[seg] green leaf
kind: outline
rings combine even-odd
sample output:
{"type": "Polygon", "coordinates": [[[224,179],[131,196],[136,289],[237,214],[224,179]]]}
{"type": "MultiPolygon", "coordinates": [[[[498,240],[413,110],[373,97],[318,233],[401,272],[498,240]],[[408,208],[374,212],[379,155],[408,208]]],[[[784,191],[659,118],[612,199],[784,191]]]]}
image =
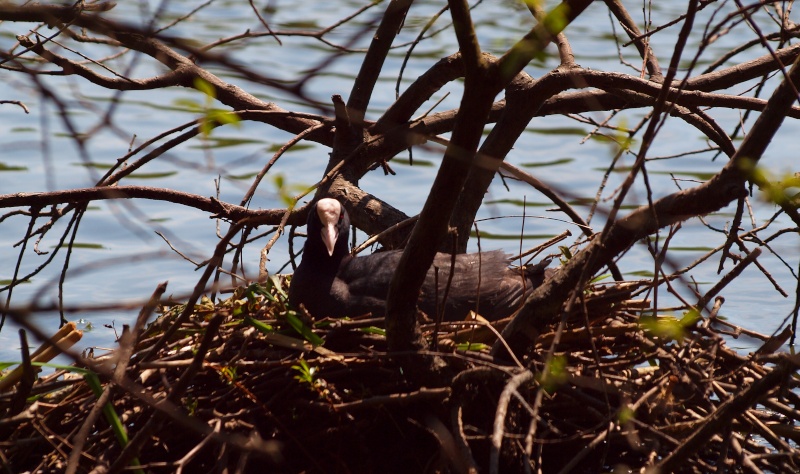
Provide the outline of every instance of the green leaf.
{"type": "Polygon", "coordinates": [[[252,302],[255,302],[255,295],[261,295],[268,299],[271,302],[276,303],[279,301],[271,294],[270,289],[274,283],[271,279],[264,283],[267,286],[263,286],[257,283],[253,283],[247,288],[246,293],[247,298],[252,302]]]}
{"type": "MultiPolygon", "coordinates": [[[[51,367],[61,370],[82,374],[88,386],[89,386],[96,398],[98,398],[102,395],[103,391],[102,385],[97,374],[87,369],[71,366],[67,366],[59,364],[43,363],[38,363],[34,362],[33,365],[51,367]]],[[[127,445],[129,440],[126,428],[114,409],[113,405],[109,402],[103,406],[103,412],[117,439],[122,449],[127,445]]],[[[144,474],[144,471],[137,467],[141,465],[137,457],[130,461],[130,466],[134,467],[134,471],[138,474],[144,474]]]]}
{"type": "Polygon", "coordinates": [[[561,355],[557,355],[552,359],[550,363],[546,365],[544,371],[539,378],[539,381],[545,391],[552,394],[559,386],[566,382],[568,377],[567,364],[567,360],[565,356],[561,355]]]}
{"type": "Polygon", "coordinates": [[[204,118],[200,123],[199,127],[201,134],[205,137],[209,136],[213,130],[214,126],[213,122],[204,118]]]}
{"type": "Polygon", "coordinates": [[[235,113],[229,111],[218,109],[210,109],[207,115],[207,119],[213,120],[219,123],[224,125],[228,124],[240,127],[241,123],[241,118],[235,113]]]}
{"type": "Polygon", "coordinates": [[[572,256],[571,252],[567,246],[560,246],[558,247],[564,257],[564,258],[567,262],[569,260],[573,257],[572,256]]]}
{"type": "Polygon", "coordinates": [[[670,316],[662,316],[660,317],[644,317],[640,318],[640,324],[645,330],[662,339],[675,340],[682,340],[685,334],[685,327],[682,325],[680,320],[670,316]]]}
{"type": "Polygon", "coordinates": [[[590,284],[592,284],[597,283],[610,277],[611,277],[611,274],[602,274],[604,275],[599,275],[590,280],[590,284]]]}
{"type": "Polygon", "coordinates": [[[224,175],[225,179],[232,180],[236,181],[249,180],[255,177],[258,173],[259,172],[249,172],[251,173],[237,174],[232,174],[224,175]]]}
{"type": "Polygon", "coordinates": [[[270,275],[267,281],[270,290],[274,289],[280,299],[284,301],[288,301],[288,296],[287,292],[284,288],[279,277],[275,275],[270,275]]]}
{"type": "Polygon", "coordinates": [[[95,162],[81,162],[79,163],[72,163],[72,166],[76,166],[88,168],[100,169],[105,170],[109,169],[115,165],[110,164],[95,162]]]}
{"type": "Polygon", "coordinates": [[[296,184],[288,185],[286,179],[283,174],[278,173],[274,175],[272,179],[278,195],[281,201],[291,210],[295,205],[295,195],[308,192],[309,188],[308,186],[296,184]]]}
{"type": "Polygon", "coordinates": [[[365,333],[378,335],[386,337],[386,333],[385,329],[379,328],[374,326],[371,326],[367,327],[359,328],[360,331],[365,333]]]}
{"type": "Polygon", "coordinates": [[[301,358],[298,360],[298,364],[292,366],[291,368],[299,372],[293,378],[301,382],[307,383],[313,387],[315,375],[317,371],[317,367],[310,367],[305,360],[301,358]]]}
{"type": "Polygon", "coordinates": [[[203,108],[201,103],[193,99],[184,98],[180,99],[173,100],[174,105],[188,110],[194,112],[200,112],[203,108]]]}
{"type": "Polygon", "coordinates": [[[487,350],[491,347],[483,343],[460,343],[456,346],[459,351],[478,351],[487,350]]]}
{"type": "Polygon", "coordinates": [[[549,32],[553,35],[560,33],[565,28],[568,23],[568,18],[569,6],[563,3],[561,3],[550,11],[543,20],[543,23],[549,32]]]}
{"type": "MultiPolygon", "coordinates": [[[[0,285],[5,286],[5,285],[9,285],[13,283],[13,280],[9,279],[0,279],[0,285]]],[[[32,281],[27,279],[25,280],[17,280],[17,284],[27,284],[32,283],[32,281]]]]}
{"type": "Polygon", "coordinates": [[[300,320],[295,311],[286,311],[285,317],[287,321],[292,328],[306,340],[315,346],[319,346],[323,344],[324,340],[316,334],[300,320]]]}
{"type": "Polygon", "coordinates": [[[686,313],[679,321],[682,327],[687,328],[693,326],[702,319],[700,313],[696,309],[692,309],[686,313]]]}
{"type": "Polygon", "coordinates": [[[635,413],[629,405],[625,405],[621,407],[618,413],[618,418],[619,424],[623,424],[635,419],[635,413]]]}
{"type": "Polygon", "coordinates": [[[213,99],[216,98],[216,92],[214,86],[208,82],[201,78],[197,77],[193,81],[194,88],[208,96],[213,99]]]}
{"type": "Polygon", "coordinates": [[[249,316],[244,317],[244,322],[249,325],[252,326],[261,333],[265,334],[274,333],[274,328],[270,325],[266,324],[249,316]]]}

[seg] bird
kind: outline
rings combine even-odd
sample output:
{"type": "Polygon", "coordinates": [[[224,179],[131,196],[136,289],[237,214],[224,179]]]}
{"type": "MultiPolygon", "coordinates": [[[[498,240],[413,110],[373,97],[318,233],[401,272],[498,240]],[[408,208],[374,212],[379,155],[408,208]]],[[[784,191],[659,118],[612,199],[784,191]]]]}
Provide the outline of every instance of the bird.
{"type": "MultiPolygon", "coordinates": [[[[388,290],[403,250],[388,250],[364,256],[351,256],[348,246],[350,221],[347,211],[337,199],[322,198],[312,205],[307,222],[307,235],[301,262],[296,269],[289,284],[289,303],[294,308],[302,306],[315,319],[330,317],[336,318],[361,316],[370,313],[375,317],[385,317],[388,290]]],[[[545,280],[547,261],[528,267],[513,269],[509,267],[510,257],[501,250],[474,253],[456,254],[454,272],[443,307],[442,317],[444,321],[466,320],[471,310],[490,321],[509,317],[518,310],[527,295],[545,280]]],[[[421,289],[417,307],[431,319],[436,320],[436,311],[441,310],[453,255],[446,253],[437,253],[421,289]],[[438,279],[435,274],[438,266],[438,279]]]]}

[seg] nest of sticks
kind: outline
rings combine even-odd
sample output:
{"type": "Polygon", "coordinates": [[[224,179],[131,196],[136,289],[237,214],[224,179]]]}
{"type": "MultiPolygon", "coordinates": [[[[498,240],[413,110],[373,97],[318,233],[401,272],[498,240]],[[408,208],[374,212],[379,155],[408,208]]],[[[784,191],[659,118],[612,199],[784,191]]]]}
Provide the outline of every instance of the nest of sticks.
{"type": "Polygon", "coordinates": [[[721,299],[709,318],[654,316],[646,301],[632,299],[640,285],[635,282],[590,287],[585,293],[588,312],[543,327],[524,358],[510,362],[492,358],[488,350],[498,331],[480,322],[422,326],[432,348],[425,353],[388,354],[381,318],[311,321],[285,308],[280,282],[273,285],[238,288],[226,299],[201,299],[188,311],[186,305],[160,305],[158,290],[133,328],[125,328],[114,353],[83,360],[83,367],[57,371],[33,380],[29,363],[20,381],[0,395],[0,460],[5,472],[437,472],[600,472],[654,469],[667,472],[796,472],[800,463],[800,417],[796,357],[776,352],[786,339],[760,336],[714,318],[721,299]],[[745,356],[729,348],[724,341],[743,332],[764,339],[762,348],[745,356]],[[154,309],[161,313],[152,324],[143,324],[154,309]]]}

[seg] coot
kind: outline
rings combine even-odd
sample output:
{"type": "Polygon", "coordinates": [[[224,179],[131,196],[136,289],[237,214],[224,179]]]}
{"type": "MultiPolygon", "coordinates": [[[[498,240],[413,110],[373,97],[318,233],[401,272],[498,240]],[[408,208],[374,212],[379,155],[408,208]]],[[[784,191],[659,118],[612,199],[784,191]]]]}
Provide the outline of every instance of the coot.
{"type": "MultiPolygon", "coordinates": [[[[314,318],[356,316],[371,313],[375,316],[385,316],[386,299],[391,280],[400,259],[402,250],[385,251],[359,257],[351,256],[348,249],[350,220],[342,205],[335,199],[325,198],[318,201],[311,209],[307,223],[307,237],[301,262],[294,273],[289,290],[289,303],[296,307],[301,303],[314,318]]],[[[488,320],[500,319],[513,314],[521,306],[525,296],[544,281],[547,261],[522,270],[509,268],[509,256],[500,250],[480,253],[458,254],[455,261],[455,270],[444,308],[443,320],[463,320],[472,309],[488,320]]],[[[451,260],[451,254],[438,253],[422,287],[418,307],[431,318],[435,317],[437,294],[441,305],[447,283],[451,260]],[[439,268],[437,292],[434,266],[439,268]]]]}

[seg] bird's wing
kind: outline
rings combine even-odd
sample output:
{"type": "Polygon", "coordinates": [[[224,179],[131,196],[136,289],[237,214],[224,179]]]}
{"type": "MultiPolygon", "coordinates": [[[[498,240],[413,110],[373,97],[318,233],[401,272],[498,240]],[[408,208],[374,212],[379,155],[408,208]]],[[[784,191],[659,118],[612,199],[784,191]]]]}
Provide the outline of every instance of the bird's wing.
{"type": "MultiPolygon", "coordinates": [[[[530,280],[522,272],[509,268],[508,255],[500,250],[487,252],[457,255],[452,280],[447,291],[446,319],[461,319],[472,309],[488,319],[497,319],[510,315],[516,310],[532,287],[530,280]]],[[[429,272],[424,287],[426,293],[420,301],[420,306],[433,307],[437,293],[440,303],[448,284],[449,270],[451,266],[451,256],[446,254],[437,254],[433,266],[439,268],[438,287],[436,285],[433,271],[429,272]]]]}

